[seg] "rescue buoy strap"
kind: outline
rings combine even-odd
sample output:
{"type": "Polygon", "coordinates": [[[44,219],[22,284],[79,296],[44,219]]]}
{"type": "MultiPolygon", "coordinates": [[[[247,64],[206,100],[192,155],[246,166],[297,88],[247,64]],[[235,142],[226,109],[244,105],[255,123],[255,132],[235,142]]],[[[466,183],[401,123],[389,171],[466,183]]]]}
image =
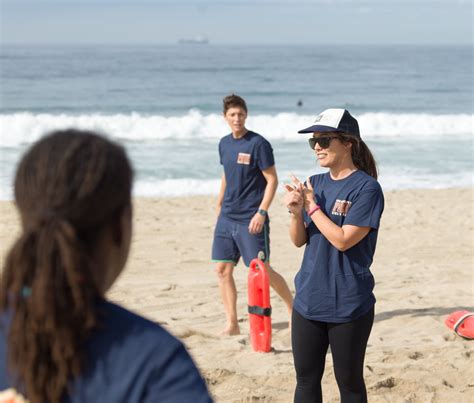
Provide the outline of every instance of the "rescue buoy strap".
{"type": "Polygon", "coordinates": [[[249,304],[248,308],[248,312],[251,314],[254,314],[264,316],[271,316],[272,311],[272,307],[264,308],[260,306],[250,306],[249,304]]]}
{"type": "Polygon", "coordinates": [[[459,318],[455,324],[453,326],[453,331],[460,336],[463,337],[458,331],[458,329],[463,323],[467,318],[474,316],[474,313],[472,312],[468,312],[470,313],[465,314],[459,318]]]}

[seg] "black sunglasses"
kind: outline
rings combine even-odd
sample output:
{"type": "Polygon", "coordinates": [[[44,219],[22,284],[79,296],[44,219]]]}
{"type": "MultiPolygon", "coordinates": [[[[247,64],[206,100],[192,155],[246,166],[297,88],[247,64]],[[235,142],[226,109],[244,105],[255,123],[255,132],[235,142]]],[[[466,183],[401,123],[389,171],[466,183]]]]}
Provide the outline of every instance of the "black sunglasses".
{"type": "Polygon", "coordinates": [[[330,145],[331,140],[332,140],[338,137],[332,136],[326,136],[322,137],[317,137],[319,138],[312,137],[308,139],[310,147],[313,151],[317,143],[320,147],[324,149],[328,148],[330,145]]]}

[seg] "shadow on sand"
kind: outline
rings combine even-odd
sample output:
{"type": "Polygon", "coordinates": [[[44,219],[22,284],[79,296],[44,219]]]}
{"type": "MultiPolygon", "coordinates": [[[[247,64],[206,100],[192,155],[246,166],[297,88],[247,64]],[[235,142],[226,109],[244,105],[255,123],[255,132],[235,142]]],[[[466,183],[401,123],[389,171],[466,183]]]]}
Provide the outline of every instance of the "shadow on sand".
{"type": "Polygon", "coordinates": [[[464,310],[473,311],[474,307],[465,306],[463,307],[458,306],[449,308],[443,307],[436,307],[417,309],[400,309],[391,311],[387,311],[375,314],[375,322],[386,320],[399,316],[408,315],[415,317],[430,316],[446,316],[450,314],[455,311],[464,310]]]}

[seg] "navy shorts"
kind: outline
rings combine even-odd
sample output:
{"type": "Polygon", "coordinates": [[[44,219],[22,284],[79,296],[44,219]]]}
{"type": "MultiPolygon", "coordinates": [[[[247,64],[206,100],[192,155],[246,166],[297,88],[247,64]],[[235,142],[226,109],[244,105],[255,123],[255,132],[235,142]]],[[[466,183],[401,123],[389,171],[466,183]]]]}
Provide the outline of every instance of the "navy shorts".
{"type": "Polygon", "coordinates": [[[212,247],[212,262],[230,262],[237,264],[241,255],[246,266],[249,266],[251,261],[255,258],[260,257],[264,261],[269,261],[270,253],[270,249],[269,234],[270,230],[268,217],[265,222],[262,231],[257,234],[250,234],[248,228],[248,224],[241,224],[219,216],[214,233],[214,239],[212,247]],[[259,254],[259,252],[263,252],[263,255],[259,254]]]}

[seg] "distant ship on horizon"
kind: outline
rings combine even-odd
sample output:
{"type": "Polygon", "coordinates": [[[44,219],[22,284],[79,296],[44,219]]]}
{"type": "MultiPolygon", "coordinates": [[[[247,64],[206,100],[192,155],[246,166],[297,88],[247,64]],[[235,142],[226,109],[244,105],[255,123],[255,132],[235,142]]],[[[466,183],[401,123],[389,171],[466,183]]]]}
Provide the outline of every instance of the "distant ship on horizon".
{"type": "Polygon", "coordinates": [[[193,38],[183,38],[178,40],[178,43],[181,44],[209,44],[209,41],[207,37],[203,36],[197,36],[193,38]]]}

